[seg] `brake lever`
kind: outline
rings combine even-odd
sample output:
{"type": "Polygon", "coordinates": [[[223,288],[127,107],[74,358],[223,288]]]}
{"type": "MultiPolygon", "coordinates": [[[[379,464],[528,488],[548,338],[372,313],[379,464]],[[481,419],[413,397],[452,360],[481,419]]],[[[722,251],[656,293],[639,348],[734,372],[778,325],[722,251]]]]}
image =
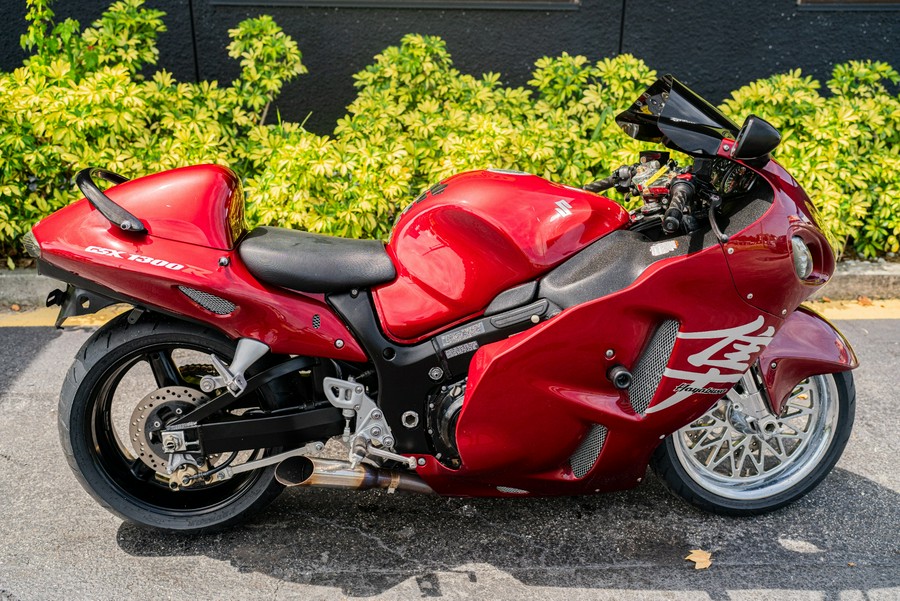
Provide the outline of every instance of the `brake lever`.
{"type": "Polygon", "coordinates": [[[711,227],[718,240],[723,244],[728,242],[729,238],[719,227],[715,217],[715,211],[722,206],[722,198],[717,194],[709,194],[709,210],[708,215],[711,227]]]}

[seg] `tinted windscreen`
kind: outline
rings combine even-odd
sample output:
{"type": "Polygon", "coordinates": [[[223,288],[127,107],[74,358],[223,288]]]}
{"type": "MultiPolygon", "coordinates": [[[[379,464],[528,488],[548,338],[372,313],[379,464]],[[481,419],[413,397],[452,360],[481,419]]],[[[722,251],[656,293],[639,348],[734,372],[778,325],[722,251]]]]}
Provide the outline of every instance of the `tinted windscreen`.
{"type": "Polygon", "coordinates": [[[739,130],[738,126],[716,108],[671,76],[667,74],[649,87],[628,109],[617,116],[616,121],[628,135],[638,140],[658,142],[691,155],[715,155],[722,138],[735,138],[739,130]]]}

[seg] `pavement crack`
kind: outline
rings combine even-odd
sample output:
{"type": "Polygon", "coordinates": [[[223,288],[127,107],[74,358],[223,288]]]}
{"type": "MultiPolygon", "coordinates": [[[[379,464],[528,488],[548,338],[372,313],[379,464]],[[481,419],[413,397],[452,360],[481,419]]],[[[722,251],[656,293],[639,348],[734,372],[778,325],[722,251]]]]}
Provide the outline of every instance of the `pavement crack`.
{"type": "Polygon", "coordinates": [[[404,553],[386,543],[378,536],[364,530],[360,527],[351,525],[335,520],[312,516],[307,517],[312,521],[325,525],[355,532],[365,539],[373,542],[380,548],[406,562],[410,562],[417,563],[413,560],[410,560],[404,553]]]}
{"type": "Polygon", "coordinates": [[[474,518],[494,529],[498,532],[502,532],[508,536],[521,540],[530,546],[540,551],[537,560],[541,566],[544,565],[544,561],[552,549],[549,547],[540,543],[532,537],[516,532],[501,524],[497,524],[477,514],[474,518]]]}

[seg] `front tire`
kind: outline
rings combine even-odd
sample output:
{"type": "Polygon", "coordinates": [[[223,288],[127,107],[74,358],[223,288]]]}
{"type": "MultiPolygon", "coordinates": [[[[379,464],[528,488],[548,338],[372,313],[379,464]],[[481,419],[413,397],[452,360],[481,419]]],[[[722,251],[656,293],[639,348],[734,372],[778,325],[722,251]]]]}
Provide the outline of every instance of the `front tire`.
{"type": "MultiPolygon", "coordinates": [[[[59,431],[65,456],[78,481],[90,495],[108,510],[127,521],[154,528],[186,532],[210,531],[232,525],[266,506],[284,489],[274,478],[275,465],[242,474],[224,482],[172,491],[161,461],[140,459],[146,449],[133,441],[135,409],[148,394],[161,390],[186,391],[201,397],[198,378],[212,370],[207,356],[212,352],[227,362],[231,361],[236,346],[225,337],[204,327],[153,315],[145,316],[136,324],[129,324],[125,314],[100,327],[83,346],[65,379],[59,402],[59,431]]],[[[242,403],[242,411],[274,408],[278,401],[268,392],[256,391],[242,403]]],[[[263,450],[236,455],[244,461],[261,456],[263,450]]],[[[183,404],[171,406],[181,412],[187,409],[183,404]]],[[[157,413],[152,420],[166,419],[157,413]]]]}
{"type": "Polygon", "coordinates": [[[724,397],[702,417],[668,437],[657,449],[651,461],[651,467],[673,493],[701,509],[720,514],[741,516],[761,514],[781,508],[797,500],[812,490],[827,476],[842,454],[852,429],[855,411],[855,388],[851,372],[810,376],[796,385],[787,400],[776,431],[769,435],[747,434],[730,420],[729,399],[724,397]]]}

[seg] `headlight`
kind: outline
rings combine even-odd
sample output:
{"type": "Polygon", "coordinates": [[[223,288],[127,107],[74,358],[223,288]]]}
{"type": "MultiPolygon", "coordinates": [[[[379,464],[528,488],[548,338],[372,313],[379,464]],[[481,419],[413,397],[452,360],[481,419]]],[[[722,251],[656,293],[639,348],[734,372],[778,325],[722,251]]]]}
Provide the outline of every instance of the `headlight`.
{"type": "Polygon", "coordinates": [[[804,280],[808,278],[812,273],[813,265],[812,255],[806,243],[799,236],[793,236],[791,239],[793,263],[797,275],[799,279],[804,280]]]}
{"type": "Polygon", "coordinates": [[[41,249],[32,231],[30,230],[22,236],[22,241],[28,254],[35,259],[39,259],[41,255],[41,249]]]}

